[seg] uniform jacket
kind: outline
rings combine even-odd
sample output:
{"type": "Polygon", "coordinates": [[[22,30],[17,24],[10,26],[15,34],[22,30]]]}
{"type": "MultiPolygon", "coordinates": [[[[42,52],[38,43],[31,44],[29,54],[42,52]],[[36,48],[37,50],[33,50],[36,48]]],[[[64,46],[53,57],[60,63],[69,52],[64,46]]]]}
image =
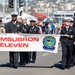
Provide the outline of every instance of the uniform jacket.
{"type": "Polygon", "coordinates": [[[62,34],[64,35],[67,34],[69,35],[69,37],[61,36],[60,39],[62,45],[68,45],[66,46],[74,45],[75,33],[75,29],[74,28],[69,26],[69,29],[67,31],[66,27],[62,28],[61,33],[62,34]]]}
{"type": "Polygon", "coordinates": [[[39,27],[35,25],[34,26],[30,26],[28,30],[29,32],[29,34],[39,34],[39,27]]]}
{"type": "Polygon", "coordinates": [[[28,33],[28,31],[29,25],[27,23],[26,25],[22,24],[21,27],[21,33],[28,33]]]}
{"type": "Polygon", "coordinates": [[[16,21],[15,24],[12,20],[11,22],[8,22],[5,28],[6,29],[6,33],[19,33],[21,30],[21,22],[16,21]]]}

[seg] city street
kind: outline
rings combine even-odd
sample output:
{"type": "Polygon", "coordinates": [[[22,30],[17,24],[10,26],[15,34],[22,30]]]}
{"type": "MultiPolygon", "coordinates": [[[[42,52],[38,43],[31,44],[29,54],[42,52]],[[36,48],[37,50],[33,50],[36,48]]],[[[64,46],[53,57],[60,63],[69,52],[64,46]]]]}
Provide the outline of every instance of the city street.
{"type": "Polygon", "coordinates": [[[61,53],[62,53],[60,49],[61,49],[59,46],[58,53],[57,54],[42,52],[38,52],[37,55],[37,59],[35,64],[31,63],[25,66],[19,66],[18,69],[14,69],[9,67],[9,60],[8,56],[9,58],[8,52],[0,52],[0,75],[63,75],[61,74],[66,75],[74,75],[75,73],[75,66],[70,69],[61,70],[56,66],[60,65],[61,59],[61,53]]]}
{"type": "Polygon", "coordinates": [[[75,63],[74,59],[71,59],[75,57],[71,55],[73,54],[74,55],[75,52],[73,51],[75,43],[75,0],[0,0],[0,75],[75,75],[75,65],[73,66],[75,63]],[[34,53],[23,53],[18,52],[18,51],[34,51],[34,53]],[[12,51],[13,51],[11,54],[10,52],[10,63],[9,60],[9,52],[12,51]],[[62,44],[62,49],[64,50],[61,50],[61,46],[62,44]],[[14,52],[15,51],[16,51],[19,53],[17,53],[14,52]],[[45,52],[47,51],[52,51],[50,52],[45,52]],[[32,60],[30,59],[31,57],[32,55],[32,60]],[[62,57],[62,53],[63,51],[63,55],[62,57]],[[24,57],[26,58],[23,59],[23,56],[24,57]],[[61,66],[61,62],[62,60],[62,64],[61,66]],[[19,54],[19,57],[17,57],[18,55],[19,54]],[[59,41],[59,45],[58,43],[59,41]],[[58,50],[58,52],[56,51],[58,50]],[[35,52],[36,50],[37,52],[35,52]],[[37,53],[37,55],[35,54],[37,53]],[[36,62],[35,60],[36,58],[36,62]],[[18,65],[18,69],[17,67],[18,65]],[[58,46],[58,49],[57,48],[58,46]],[[51,53],[52,52],[54,53],[51,53]],[[22,58],[22,61],[21,59],[22,58]],[[13,67],[15,68],[12,68],[13,67]]]}

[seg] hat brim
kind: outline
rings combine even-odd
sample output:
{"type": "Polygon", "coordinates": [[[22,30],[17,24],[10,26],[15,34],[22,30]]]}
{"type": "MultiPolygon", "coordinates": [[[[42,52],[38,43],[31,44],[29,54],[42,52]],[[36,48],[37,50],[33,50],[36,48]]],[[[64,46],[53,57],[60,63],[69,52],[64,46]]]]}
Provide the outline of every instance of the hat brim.
{"type": "Polygon", "coordinates": [[[32,20],[29,22],[35,22],[37,21],[32,21],[32,20]]]}
{"type": "Polygon", "coordinates": [[[13,17],[17,17],[17,15],[10,15],[13,17]]]}
{"type": "Polygon", "coordinates": [[[71,20],[65,20],[65,22],[71,22],[71,20]]]}

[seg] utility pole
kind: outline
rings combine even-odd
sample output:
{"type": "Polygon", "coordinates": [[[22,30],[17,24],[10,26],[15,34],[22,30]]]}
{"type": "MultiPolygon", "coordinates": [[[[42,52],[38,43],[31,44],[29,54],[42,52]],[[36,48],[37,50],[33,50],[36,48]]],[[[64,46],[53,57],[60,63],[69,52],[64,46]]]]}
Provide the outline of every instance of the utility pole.
{"type": "Polygon", "coordinates": [[[48,18],[49,16],[50,12],[49,14],[50,10],[48,6],[47,10],[48,14],[48,18]]]}
{"type": "Polygon", "coordinates": [[[4,19],[5,11],[5,0],[3,0],[3,17],[4,19]]]}
{"type": "Polygon", "coordinates": [[[17,0],[14,0],[14,12],[17,12],[17,0]]]}
{"type": "Polygon", "coordinates": [[[28,0],[26,0],[26,13],[28,13],[28,0]]]}

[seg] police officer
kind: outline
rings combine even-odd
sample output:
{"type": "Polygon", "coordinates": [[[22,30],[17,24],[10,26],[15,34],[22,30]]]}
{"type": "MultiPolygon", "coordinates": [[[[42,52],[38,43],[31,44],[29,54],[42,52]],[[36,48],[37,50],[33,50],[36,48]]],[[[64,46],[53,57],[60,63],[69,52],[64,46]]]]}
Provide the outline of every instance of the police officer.
{"type": "MultiPolygon", "coordinates": [[[[14,12],[10,15],[12,16],[12,20],[9,22],[7,24],[5,28],[6,29],[6,33],[19,33],[20,31],[21,26],[20,28],[21,24],[20,26],[21,23],[17,21],[17,13],[14,12]]],[[[11,65],[11,67],[16,68],[14,69],[18,68],[18,52],[9,52],[9,54],[10,60],[9,58],[11,65]]]]}
{"type": "MultiPolygon", "coordinates": [[[[37,24],[36,26],[36,21],[34,20],[30,20],[30,26],[28,30],[29,32],[29,34],[38,34],[39,32],[39,28],[37,24]]],[[[29,59],[33,62],[31,63],[35,63],[36,57],[36,52],[30,52],[30,55],[31,59],[29,59]]]]}
{"type": "MultiPolygon", "coordinates": [[[[29,52],[20,52],[20,65],[24,65],[29,63],[30,62],[29,58],[30,60],[29,56],[29,52]]],[[[24,17],[22,17],[22,22],[21,31],[22,29],[21,33],[25,34],[29,33],[28,32],[29,25],[27,23],[27,19],[24,17]]]]}
{"type": "Polygon", "coordinates": [[[72,20],[68,19],[65,21],[66,25],[65,27],[61,29],[61,34],[65,35],[63,36],[61,36],[60,41],[61,41],[62,49],[62,60],[60,69],[63,69],[64,71],[65,68],[70,69],[70,68],[72,65],[73,64],[72,59],[73,48],[74,42],[75,31],[73,27],[71,26],[70,25],[71,21],[72,20]]]}

